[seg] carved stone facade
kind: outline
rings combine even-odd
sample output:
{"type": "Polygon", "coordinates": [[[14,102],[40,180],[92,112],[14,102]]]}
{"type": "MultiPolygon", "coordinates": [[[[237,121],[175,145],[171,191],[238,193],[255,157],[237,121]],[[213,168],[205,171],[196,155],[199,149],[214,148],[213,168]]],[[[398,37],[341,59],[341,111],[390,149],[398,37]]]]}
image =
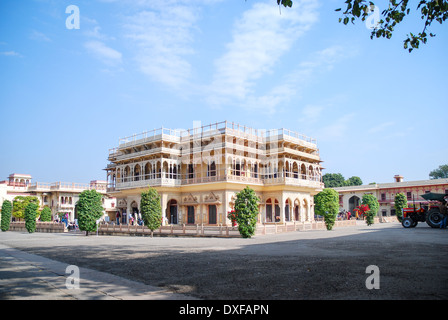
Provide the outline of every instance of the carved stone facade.
{"type": "Polygon", "coordinates": [[[258,223],[287,223],[295,221],[312,221],[314,217],[313,196],[323,189],[319,152],[315,141],[304,136],[286,129],[266,130],[258,130],[225,121],[206,126],[200,126],[187,130],[175,130],[163,128],[121,139],[118,147],[110,150],[107,168],[108,192],[117,198],[117,208],[121,217],[121,223],[128,223],[130,216],[138,217],[140,202],[140,194],[150,186],[155,187],[160,195],[165,224],[231,225],[226,215],[233,207],[236,194],[249,185],[260,198],[258,223]]]}

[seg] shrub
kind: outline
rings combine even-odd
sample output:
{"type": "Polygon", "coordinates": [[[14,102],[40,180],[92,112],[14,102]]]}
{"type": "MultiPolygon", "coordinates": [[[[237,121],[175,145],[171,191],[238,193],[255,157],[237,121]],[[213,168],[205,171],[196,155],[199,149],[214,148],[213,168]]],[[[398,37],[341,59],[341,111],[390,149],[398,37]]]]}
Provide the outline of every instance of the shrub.
{"type": "Polygon", "coordinates": [[[36,218],[38,210],[38,206],[35,202],[30,202],[25,208],[24,214],[25,222],[25,226],[27,230],[29,233],[33,233],[35,231],[36,227],[36,218]]]}
{"type": "Polygon", "coordinates": [[[141,193],[141,197],[140,208],[142,216],[144,223],[151,231],[151,237],[153,236],[153,232],[159,228],[160,228],[162,221],[162,210],[160,200],[160,196],[157,191],[157,190],[153,188],[149,188],[149,190],[145,192],[141,193]]]}
{"type": "Polygon", "coordinates": [[[1,218],[1,230],[4,231],[8,231],[10,226],[11,217],[12,211],[12,205],[10,201],[8,200],[4,200],[2,205],[1,218]]]}
{"type": "Polygon", "coordinates": [[[91,190],[85,190],[79,194],[79,199],[74,207],[77,212],[79,229],[85,231],[86,231],[86,236],[88,236],[88,232],[95,232],[97,229],[97,225],[96,221],[100,219],[103,214],[102,199],[102,195],[93,189],[91,190]]]}
{"type": "Polygon", "coordinates": [[[316,213],[323,216],[327,230],[332,230],[338,213],[339,207],[339,195],[337,191],[331,188],[327,188],[314,196],[315,210],[316,213]]]}
{"type": "Polygon", "coordinates": [[[235,202],[236,220],[238,225],[238,229],[243,238],[251,238],[255,233],[258,211],[258,203],[259,199],[256,194],[254,190],[247,186],[247,187],[238,193],[237,193],[235,202]]]}
{"type": "Polygon", "coordinates": [[[51,221],[51,210],[48,206],[44,207],[41,213],[40,217],[41,221],[51,221]]]}

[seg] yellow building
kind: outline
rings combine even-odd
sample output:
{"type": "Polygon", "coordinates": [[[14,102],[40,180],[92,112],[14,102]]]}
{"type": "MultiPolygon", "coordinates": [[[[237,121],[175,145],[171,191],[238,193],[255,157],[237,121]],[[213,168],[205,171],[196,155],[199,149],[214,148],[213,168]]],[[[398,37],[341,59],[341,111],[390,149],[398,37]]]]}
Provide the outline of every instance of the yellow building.
{"type": "Polygon", "coordinates": [[[316,141],[287,129],[259,130],[225,121],[205,126],[196,126],[192,129],[184,130],[177,130],[162,128],[120,139],[118,147],[109,150],[107,170],[108,193],[117,198],[117,211],[120,215],[120,223],[128,223],[131,216],[137,219],[139,214],[141,193],[150,186],[155,187],[160,195],[165,224],[231,225],[226,215],[233,207],[236,193],[248,186],[255,190],[260,199],[258,223],[292,223],[293,221],[310,222],[314,220],[314,209],[313,196],[323,189],[320,159],[316,141]]]}

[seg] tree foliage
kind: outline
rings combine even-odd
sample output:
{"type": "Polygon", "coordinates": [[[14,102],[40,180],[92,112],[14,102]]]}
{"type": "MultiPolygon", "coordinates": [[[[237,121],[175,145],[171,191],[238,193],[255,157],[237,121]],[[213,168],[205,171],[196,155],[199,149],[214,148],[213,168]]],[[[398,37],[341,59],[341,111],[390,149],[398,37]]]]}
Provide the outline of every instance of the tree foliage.
{"type": "Polygon", "coordinates": [[[446,165],[440,165],[438,169],[436,169],[432,170],[429,174],[430,179],[437,179],[444,178],[448,178],[448,164],[444,164],[446,165]]]}
{"type": "Polygon", "coordinates": [[[1,230],[4,231],[8,231],[10,226],[12,211],[12,205],[10,201],[8,200],[4,200],[2,205],[1,218],[1,230]]]}
{"type": "Polygon", "coordinates": [[[149,188],[149,190],[141,193],[140,209],[144,223],[151,231],[151,237],[153,236],[153,232],[161,227],[162,221],[162,209],[160,200],[160,196],[157,191],[157,190],[153,188],[149,188]]]}
{"type": "Polygon", "coordinates": [[[339,210],[339,193],[335,190],[330,188],[326,188],[314,196],[315,209],[315,213],[323,216],[327,230],[332,230],[336,219],[337,214],[339,210]]]}
{"type": "MultiPolygon", "coordinates": [[[[410,52],[414,49],[419,48],[420,41],[426,45],[428,37],[428,29],[434,21],[442,24],[448,17],[448,0],[422,0],[414,3],[418,3],[415,10],[420,10],[421,18],[423,22],[422,30],[415,34],[410,32],[404,42],[403,47],[410,52]]],[[[389,0],[388,7],[382,11],[382,18],[378,20],[372,29],[371,39],[381,37],[390,39],[396,26],[403,21],[405,17],[411,13],[411,7],[408,0],[389,0]]],[[[354,23],[358,19],[365,21],[370,18],[372,12],[374,11],[375,5],[372,1],[360,0],[346,0],[346,8],[342,17],[338,20],[346,25],[350,22],[354,23]]],[[[436,35],[429,32],[430,38],[436,35]]],[[[339,8],[335,11],[340,11],[343,9],[339,8]]]]}
{"type": "Polygon", "coordinates": [[[327,173],[322,176],[322,181],[324,182],[325,186],[325,188],[332,188],[341,187],[345,186],[345,179],[342,174],[338,173],[327,173]]]}
{"type": "Polygon", "coordinates": [[[259,199],[254,190],[248,186],[236,194],[235,205],[235,209],[237,218],[236,219],[238,225],[238,229],[243,238],[251,238],[255,233],[257,220],[259,199]]]}
{"type": "Polygon", "coordinates": [[[29,233],[33,233],[35,231],[36,227],[36,221],[38,210],[38,206],[35,202],[31,202],[29,203],[28,203],[24,211],[25,225],[26,228],[29,233]]]}
{"type": "Polygon", "coordinates": [[[325,188],[334,188],[347,186],[351,186],[362,185],[363,182],[362,182],[361,178],[357,177],[358,176],[353,176],[346,180],[345,179],[343,175],[339,173],[327,173],[322,176],[322,180],[325,184],[325,188]]]}
{"type": "Polygon", "coordinates": [[[374,222],[374,218],[377,214],[379,209],[379,204],[377,199],[374,195],[370,194],[364,194],[362,198],[362,204],[364,205],[368,205],[369,209],[365,214],[366,218],[366,222],[369,226],[373,224],[374,222]]]}
{"type": "Polygon", "coordinates": [[[100,219],[103,214],[102,199],[102,195],[93,189],[91,190],[85,190],[79,194],[79,199],[74,207],[76,211],[78,216],[78,224],[80,230],[86,231],[86,236],[88,236],[88,232],[95,232],[97,229],[97,225],[96,221],[100,219]]]}
{"type": "Polygon", "coordinates": [[[407,199],[404,193],[398,193],[395,195],[394,202],[394,207],[396,211],[396,215],[398,220],[401,222],[403,217],[403,209],[407,207],[407,199]]]}
{"type": "Polygon", "coordinates": [[[30,203],[34,203],[37,205],[36,210],[36,214],[38,217],[39,213],[38,209],[39,205],[39,199],[35,196],[18,196],[14,198],[13,203],[13,208],[12,215],[17,218],[24,219],[25,217],[25,209],[28,205],[30,203]]]}
{"type": "Polygon", "coordinates": [[[41,221],[51,221],[51,209],[47,206],[45,206],[42,211],[41,210],[40,217],[41,221]]]}

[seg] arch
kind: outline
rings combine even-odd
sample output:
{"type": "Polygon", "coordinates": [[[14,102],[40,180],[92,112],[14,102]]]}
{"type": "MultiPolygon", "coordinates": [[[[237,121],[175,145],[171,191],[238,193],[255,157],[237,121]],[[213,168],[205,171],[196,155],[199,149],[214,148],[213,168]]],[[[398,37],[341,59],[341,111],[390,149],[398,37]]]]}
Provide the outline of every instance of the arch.
{"type": "Polygon", "coordinates": [[[134,181],[138,181],[140,180],[141,170],[141,166],[138,164],[136,164],[134,168],[134,181]]]}
{"type": "Polygon", "coordinates": [[[355,208],[358,206],[359,206],[360,202],[361,199],[358,196],[354,195],[353,196],[349,198],[349,212],[353,213],[355,208]]]}
{"type": "Polygon", "coordinates": [[[178,205],[176,200],[174,199],[172,199],[167,202],[166,216],[169,224],[177,224],[178,222],[178,205]]]}
{"type": "Polygon", "coordinates": [[[124,182],[127,182],[129,178],[130,174],[130,167],[127,165],[124,169],[123,176],[124,182]]]}
{"type": "Polygon", "coordinates": [[[306,221],[309,221],[310,219],[309,212],[308,201],[305,199],[303,199],[303,214],[305,218],[306,221]]]}
{"type": "Polygon", "coordinates": [[[301,177],[302,179],[306,179],[307,172],[305,164],[302,163],[300,167],[300,171],[301,177]]]}
{"type": "Polygon", "coordinates": [[[291,199],[287,198],[289,199],[286,199],[285,204],[285,221],[290,221],[291,219],[291,210],[292,206],[291,199]]]}
{"type": "Polygon", "coordinates": [[[294,220],[297,221],[301,221],[301,217],[300,201],[297,197],[294,201],[294,220]]]}

